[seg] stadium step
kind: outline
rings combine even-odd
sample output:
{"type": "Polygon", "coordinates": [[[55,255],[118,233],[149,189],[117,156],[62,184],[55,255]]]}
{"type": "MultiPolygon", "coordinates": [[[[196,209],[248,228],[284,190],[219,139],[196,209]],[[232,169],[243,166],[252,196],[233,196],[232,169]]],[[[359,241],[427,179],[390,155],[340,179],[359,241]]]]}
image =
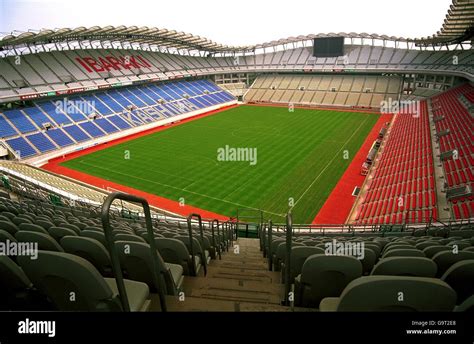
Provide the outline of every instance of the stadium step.
{"type": "MultiPolygon", "coordinates": [[[[258,239],[239,238],[234,247],[222,256],[222,260],[213,260],[208,267],[207,277],[186,277],[181,297],[168,296],[167,303],[169,311],[290,311],[292,308],[280,306],[281,297],[283,293],[283,286],[280,282],[280,273],[268,271],[267,264],[260,251],[258,239]]],[[[152,310],[160,310],[159,302],[156,298],[152,303],[152,310]]]]}

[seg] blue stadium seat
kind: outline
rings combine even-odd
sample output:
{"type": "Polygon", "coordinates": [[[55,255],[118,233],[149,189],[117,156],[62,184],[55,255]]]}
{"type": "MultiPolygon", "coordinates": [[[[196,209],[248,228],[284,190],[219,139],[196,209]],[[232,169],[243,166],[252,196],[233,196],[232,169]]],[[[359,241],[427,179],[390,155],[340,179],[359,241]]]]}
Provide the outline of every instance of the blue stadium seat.
{"type": "MultiPolygon", "coordinates": [[[[89,114],[93,113],[92,112],[89,108],[89,104],[85,106],[80,109],[74,105],[70,104],[72,105],[67,105],[66,109],[65,107],[65,112],[73,121],[78,122],[85,120],[89,114]],[[85,113],[81,112],[84,111],[85,113]]],[[[72,102],[80,101],[84,102],[79,97],[75,98],[72,98],[68,100],[72,102]]]]}
{"type": "Polygon", "coordinates": [[[149,85],[148,87],[160,97],[160,99],[163,99],[167,101],[171,101],[175,99],[174,98],[164,91],[162,88],[155,85],[149,85]]]}
{"type": "Polygon", "coordinates": [[[95,138],[100,137],[106,135],[92,122],[84,122],[79,124],[79,126],[83,129],[91,136],[95,138]]]}
{"type": "Polygon", "coordinates": [[[125,108],[123,106],[118,103],[107,94],[105,93],[99,93],[94,96],[105,104],[111,109],[114,111],[112,112],[120,112],[124,111],[125,108]]]}
{"type": "Polygon", "coordinates": [[[56,146],[42,133],[40,132],[27,136],[27,138],[39,151],[43,153],[46,152],[56,149],[56,146]]]}
{"type": "Polygon", "coordinates": [[[46,133],[52,141],[53,140],[58,146],[63,147],[68,146],[74,144],[74,143],[61,129],[57,128],[58,129],[54,129],[46,131],[46,133]]]}
{"type": "Polygon", "coordinates": [[[113,133],[119,131],[119,129],[118,129],[105,118],[98,118],[93,122],[101,128],[106,132],[110,134],[111,133],[113,133]]]}
{"type": "Polygon", "coordinates": [[[97,113],[105,116],[113,113],[113,111],[108,107],[99,99],[98,98],[93,96],[94,95],[90,95],[86,96],[82,96],[82,100],[83,99],[91,104],[91,106],[95,109],[97,113]]]}
{"type": "Polygon", "coordinates": [[[46,101],[44,102],[40,102],[36,103],[36,106],[43,110],[46,113],[58,124],[67,124],[71,123],[71,120],[51,102],[50,101],[46,101]]]}
{"type": "Polygon", "coordinates": [[[204,107],[206,107],[214,105],[205,98],[207,96],[201,96],[199,97],[194,99],[197,99],[200,103],[204,104],[204,107]]]}
{"type": "Polygon", "coordinates": [[[129,101],[134,105],[138,107],[144,107],[148,105],[144,102],[142,100],[129,90],[127,89],[121,89],[118,93],[129,101]]]}
{"type": "Polygon", "coordinates": [[[5,111],[4,114],[17,129],[22,133],[26,133],[38,130],[20,110],[8,110],[10,111],[5,111]]]}
{"type": "Polygon", "coordinates": [[[131,101],[127,99],[117,91],[115,90],[111,90],[113,91],[108,91],[108,96],[112,98],[121,105],[125,108],[127,108],[132,105],[134,105],[131,101]]]}
{"type": "Polygon", "coordinates": [[[114,115],[107,118],[110,122],[114,123],[116,126],[122,130],[126,129],[131,128],[131,125],[129,124],[123,119],[118,115],[114,115]]]}
{"type": "Polygon", "coordinates": [[[85,141],[90,139],[90,136],[88,135],[76,125],[73,125],[62,128],[77,142],[80,142],[85,141]]]}
{"type": "Polygon", "coordinates": [[[137,97],[147,105],[152,105],[156,104],[156,100],[148,94],[149,93],[144,92],[144,88],[132,88],[128,90],[128,91],[137,97]]]}
{"type": "Polygon", "coordinates": [[[17,133],[13,127],[6,121],[4,117],[0,114],[0,138],[2,138],[17,135],[17,133]]]}
{"type": "Polygon", "coordinates": [[[44,123],[50,123],[54,125],[48,117],[42,112],[40,108],[36,107],[30,107],[23,109],[23,110],[33,122],[35,122],[39,128],[42,128],[44,123]]]}
{"type": "Polygon", "coordinates": [[[24,158],[32,156],[37,154],[33,147],[22,137],[18,137],[18,138],[11,139],[6,141],[9,146],[15,151],[19,154],[19,158],[24,158]]]}

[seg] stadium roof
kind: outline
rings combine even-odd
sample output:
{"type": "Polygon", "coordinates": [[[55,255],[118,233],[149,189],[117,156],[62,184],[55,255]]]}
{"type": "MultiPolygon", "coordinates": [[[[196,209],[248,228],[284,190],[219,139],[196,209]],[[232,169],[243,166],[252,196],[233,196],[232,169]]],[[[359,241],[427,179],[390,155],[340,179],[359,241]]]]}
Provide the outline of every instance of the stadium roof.
{"type": "Polygon", "coordinates": [[[386,40],[402,42],[414,42],[414,40],[400,37],[363,33],[345,33],[313,34],[286,38],[250,46],[231,46],[216,43],[208,39],[182,32],[164,29],[132,26],[132,27],[121,26],[117,27],[109,26],[103,28],[96,26],[90,28],[80,27],[75,29],[65,28],[52,30],[46,29],[36,32],[30,31],[17,34],[9,34],[0,39],[0,50],[13,49],[48,44],[88,41],[91,42],[117,42],[135,44],[141,44],[160,47],[164,49],[191,50],[203,51],[212,53],[225,52],[236,52],[253,51],[260,48],[264,48],[310,40],[321,37],[337,37],[386,40]]]}
{"type": "Polygon", "coordinates": [[[81,48],[84,42],[100,44],[109,43],[127,44],[154,47],[165,50],[176,50],[197,51],[209,53],[253,52],[257,49],[265,48],[311,40],[320,37],[334,37],[341,36],[346,38],[406,42],[410,42],[420,46],[458,44],[472,39],[473,33],[474,11],[474,0],[453,0],[441,30],[436,34],[430,37],[417,39],[365,33],[344,33],[312,34],[286,38],[255,45],[243,46],[231,46],[217,43],[205,38],[187,33],[164,29],[144,27],[109,26],[103,27],[96,26],[88,28],[84,27],[52,29],[43,29],[39,31],[15,32],[0,37],[0,51],[48,45],[56,46],[50,49],[58,49],[58,45],[64,44],[68,45],[72,42],[78,42],[81,48]]]}
{"type": "Polygon", "coordinates": [[[131,27],[121,26],[116,27],[110,26],[103,27],[95,26],[90,28],[80,27],[74,29],[64,28],[52,30],[48,29],[44,29],[38,32],[34,32],[30,31],[21,33],[17,35],[12,34],[4,36],[0,41],[0,50],[11,49],[36,45],[60,43],[65,43],[73,41],[125,42],[150,45],[156,45],[165,48],[178,49],[196,50],[212,52],[219,52],[237,50],[247,50],[249,47],[233,47],[226,45],[216,43],[208,39],[182,32],[164,29],[132,26],[131,27]]]}
{"type": "Polygon", "coordinates": [[[417,43],[422,44],[440,45],[461,43],[465,41],[472,40],[474,36],[474,0],[453,0],[453,4],[450,6],[442,27],[435,35],[426,38],[416,39],[417,43]]]}

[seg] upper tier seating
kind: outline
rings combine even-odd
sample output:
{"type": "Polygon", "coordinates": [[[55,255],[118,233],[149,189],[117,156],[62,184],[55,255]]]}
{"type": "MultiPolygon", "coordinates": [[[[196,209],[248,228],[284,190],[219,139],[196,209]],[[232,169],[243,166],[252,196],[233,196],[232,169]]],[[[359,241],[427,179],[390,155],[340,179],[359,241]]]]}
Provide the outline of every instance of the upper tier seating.
{"type": "Polygon", "coordinates": [[[418,71],[422,73],[427,70],[448,73],[452,71],[474,74],[474,57],[470,50],[444,51],[434,51],[363,45],[347,45],[345,47],[345,55],[338,58],[314,58],[311,46],[294,48],[288,47],[283,51],[274,51],[268,48],[265,53],[259,52],[237,57],[216,57],[182,56],[158,52],[117,49],[112,50],[102,49],[82,49],[80,59],[76,53],[69,51],[55,51],[20,55],[26,63],[16,64],[14,55],[0,59],[0,68],[3,72],[0,81],[0,97],[13,96],[37,91],[42,92],[81,87],[96,87],[106,82],[113,83],[122,83],[144,79],[165,79],[179,77],[186,75],[205,75],[211,73],[239,73],[271,70],[292,71],[310,70],[317,71],[339,69],[364,70],[384,69],[402,71],[418,71]],[[122,65],[108,71],[101,66],[100,59],[111,57],[118,58],[132,57],[141,64],[140,68],[128,68],[122,65]],[[457,65],[452,63],[453,55],[457,55],[458,61],[457,65]],[[88,64],[84,57],[95,62],[94,67],[88,64]]]}

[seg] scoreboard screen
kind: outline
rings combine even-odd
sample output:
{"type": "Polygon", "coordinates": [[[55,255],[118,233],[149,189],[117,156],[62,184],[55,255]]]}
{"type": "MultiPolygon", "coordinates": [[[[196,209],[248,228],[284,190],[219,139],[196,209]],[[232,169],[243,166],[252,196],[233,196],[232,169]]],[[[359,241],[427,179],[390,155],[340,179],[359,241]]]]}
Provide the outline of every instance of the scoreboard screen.
{"type": "Polygon", "coordinates": [[[336,57],[344,55],[344,37],[329,37],[325,38],[315,38],[313,42],[313,56],[316,57],[326,58],[327,57],[336,57]]]}

